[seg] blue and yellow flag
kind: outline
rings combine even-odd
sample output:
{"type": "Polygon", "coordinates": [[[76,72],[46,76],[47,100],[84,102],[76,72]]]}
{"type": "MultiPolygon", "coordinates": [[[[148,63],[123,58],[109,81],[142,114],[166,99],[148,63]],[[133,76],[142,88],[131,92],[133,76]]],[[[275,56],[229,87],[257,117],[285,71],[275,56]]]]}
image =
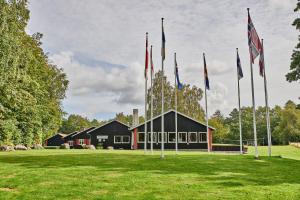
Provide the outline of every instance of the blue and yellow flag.
{"type": "Polygon", "coordinates": [[[163,23],[163,17],[162,19],[162,40],[161,55],[163,60],[165,60],[165,41],[166,43],[165,37],[163,23]]]}
{"type": "Polygon", "coordinates": [[[210,89],[208,76],[206,64],[205,54],[203,52],[204,66],[204,73],[205,85],[206,89],[210,90],[208,89],[210,89]]]}
{"type": "Polygon", "coordinates": [[[238,79],[241,80],[239,79],[243,78],[243,74],[241,65],[241,61],[240,60],[238,50],[237,53],[237,67],[238,79]]]}
{"type": "Polygon", "coordinates": [[[175,58],[175,75],[177,84],[177,88],[180,90],[183,89],[183,85],[180,81],[179,77],[178,68],[176,57],[175,58]]]}

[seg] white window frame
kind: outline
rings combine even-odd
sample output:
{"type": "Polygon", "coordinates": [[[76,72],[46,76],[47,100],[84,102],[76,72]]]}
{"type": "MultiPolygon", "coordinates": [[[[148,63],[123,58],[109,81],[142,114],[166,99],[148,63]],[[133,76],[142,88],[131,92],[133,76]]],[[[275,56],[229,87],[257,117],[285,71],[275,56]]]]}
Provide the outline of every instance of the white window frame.
{"type": "Polygon", "coordinates": [[[123,144],[127,144],[130,143],[131,139],[130,141],[130,136],[126,135],[123,135],[122,138],[122,140],[121,140],[123,144]],[[124,142],[124,138],[127,137],[128,137],[128,142],[124,142]]]}
{"type": "Polygon", "coordinates": [[[114,138],[114,143],[117,144],[121,144],[122,142],[122,136],[120,135],[115,135],[114,138]],[[118,137],[120,137],[120,142],[117,142],[116,139],[118,137]]]}
{"type": "Polygon", "coordinates": [[[189,132],[188,135],[188,142],[191,143],[197,143],[198,141],[198,133],[196,132],[189,132]],[[196,141],[191,141],[190,138],[191,133],[192,134],[196,134],[196,141]]]}
{"type": "Polygon", "coordinates": [[[200,143],[207,143],[207,138],[206,134],[208,133],[204,132],[198,132],[199,137],[198,135],[199,144],[200,143]],[[205,141],[200,140],[202,139],[201,136],[202,134],[205,135],[204,139],[205,137],[205,141]]]}
{"type": "Polygon", "coordinates": [[[141,140],[140,142],[140,136],[139,138],[140,134],[143,134],[145,138],[145,132],[138,132],[138,143],[144,143],[144,137],[142,142],[141,140]]]}
{"type": "Polygon", "coordinates": [[[188,143],[187,132],[178,132],[178,143],[188,143]],[[180,140],[180,136],[181,134],[185,134],[186,138],[185,136],[186,140],[187,141],[182,141],[180,140]]]}
{"type": "MultiPolygon", "coordinates": [[[[156,132],[153,132],[153,143],[157,143],[157,137],[155,136],[157,136],[156,132]]],[[[148,135],[148,143],[151,143],[151,132],[149,132],[148,135]]]]}
{"type": "Polygon", "coordinates": [[[85,139],[79,139],[79,145],[84,145],[85,143],[84,144],[85,139]]]}
{"type": "MultiPolygon", "coordinates": [[[[158,132],[157,136],[158,138],[158,142],[156,143],[162,143],[161,140],[161,132],[158,132]]],[[[164,132],[164,143],[167,143],[168,137],[167,132],[164,132]]]]}
{"type": "Polygon", "coordinates": [[[168,132],[168,143],[176,143],[176,132],[168,132]],[[170,134],[174,134],[175,138],[174,137],[174,141],[170,141],[170,134]]]}
{"type": "Polygon", "coordinates": [[[69,146],[73,146],[74,145],[74,141],[73,140],[69,140],[68,142],[69,146]]]}

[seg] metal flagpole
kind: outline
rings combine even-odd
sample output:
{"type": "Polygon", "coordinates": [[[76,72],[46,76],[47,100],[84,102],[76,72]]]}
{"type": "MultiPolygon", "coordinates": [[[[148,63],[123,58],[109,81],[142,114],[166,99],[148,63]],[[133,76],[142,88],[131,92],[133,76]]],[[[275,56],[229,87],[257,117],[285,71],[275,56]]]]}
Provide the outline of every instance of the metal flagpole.
{"type": "MultiPolygon", "coordinates": [[[[253,75],[252,60],[251,55],[252,55],[251,51],[251,46],[249,46],[250,56],[250,62],[251,78],[252,95],[253,117],[253,125],[254,137],[255,153],[255,158],[258,158],[258,153],[257,140],[256,123],[256,117],[255,110],[256,112],[255,105],[254,84],[253,75]]],[[[247,8],[248,14],[249,16],[249,8],[247,8]]]]}
{"type": "MultiPolygon", "coordinates": [[[[239,74],[239,70],[237,67],[237,71],[238,87],[238,98],[239,114],[239,124],[240,140],[240,153],[243,154],[243,150],[242,135],[242,128],[241,113],[240,98],[240,87],[239,80],[240,82],[239,74]]],[[[238,48],[236,48],[237,54],[238,56],[238,48]]]]}
{"type": "Polygon", "coordinates": [[[176,53],[174,53],[174,69],[175,85],[175,89],[174,87],[175,91],[175,149],[177,155],[178,152],[178,136],[177,121],[177,93],[178,89],[177,91],[176,76],[176,53]]]}
{"type": "Polygon", "coordinates": [[[151,152],[153,155],[153,67],[152,52],[152,46],[151,44],[150,55],[150,60],[151,64],[150,62],[151,72],[151,136],[150,134],[151,140],[151,152]]]}
{"type": "MultiPolygon", "coordinates": [[[[145,68],[145,118],[144,135],[144,152],[146,155],[147,151],[147,68],[145,68]]],[[[145,64],[147,67],[148,63],[148,58],[147,60],[148,54],[147,50],[148,48],[148,31],[146,34],[146,62],[145,64]]]]}
{"type": "Polygon", "coordinates": [[[255,110],[256,112],[255,105],[254,88],[253,73],[252,62],[250,57],[250,64],[251,76],[251,80],[252,94],[252,98],[253,114],[253,125],[254,137],[255,153],[255,157],[258,158],[258,153],[257,140],[256,123],[256,117],[255,110]]]}
{"type": "MultiPolygon", "coordinates": [[[[206,78],[205,74],[204,72],[204,76],[205,92],[205,101],[206,117],[206,126],[207,132],[206,136],[207,142],[207,146],[208,152],[210,152],[209,143],[209,134],[208,119],[208,111],[207,106],[208,108],[207,103],[207,93],[206,78]]],[[[206,53],[203,53],[204,64],[205,66],[203,67],[206,67],[205,54],[206,53]]]]}
{"type": "Polygon", "coordinates": [[[271,156],[271,150],[272,142],[271,138],[270,121],[270,116],[269,112],[268,97],[267,84],[265,68],[264,54],[263,39],[261,41],[262,45],[262,49],[263,53],[262,51],[263,61],[263,68],[264,84],[265,96],[266,112],[267,129],[268,145],[268,155],[271,156]]]}
{"type": "MultiPolygon", "coordinates": [[[[164,41],[162,41],[162,64],[162,81],[161,79],[162,85],[162,102],[161,119],[161,157],[163,160],[164,156],[164,114],[163,116],[164,112],[164,64],[165,52],[164,41]]],[[[162,35],[163,37],[164,36],[163,23],[164,18],[161,19],[162,23],[162,35]]],[[[164,40],[164,38],[162,37],[162,40],[164,40]]]]}

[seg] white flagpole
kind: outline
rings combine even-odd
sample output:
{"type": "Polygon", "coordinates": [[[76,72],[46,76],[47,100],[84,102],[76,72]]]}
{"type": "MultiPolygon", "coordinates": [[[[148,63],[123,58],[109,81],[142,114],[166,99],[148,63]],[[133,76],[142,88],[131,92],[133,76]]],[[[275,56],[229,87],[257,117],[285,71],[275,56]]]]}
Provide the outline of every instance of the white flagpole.
{"type": "Polygon", "coordinates": [[[266,112],[267,129],[268,145],[268,155],[271,156],[271,150],[272,142],[271,138],[270,121],[270,117],[269,110],[268,97],[267,82],[265,68],[264,51],[263,43],[263,39],[260,41],[262,42],[263,56],[263,63],[264,69],[263,67],[264,84],[265,96],[266,112]]]}
{"type": "MultiPolygon", "coordinates": [[[[239,124],[240,140],[240,153],[243,154],[243,150],[242,135],[242,127],[241,112],[240,97],[240,87],[239,80],[240,82],[239,74],[239,70],[237,67],[237,74],[238,90],[238,98],[239,114],[239,124]]],[[[236,48],[237,54],[238,56],[238,48],[236,48]]]]}
{"type": "MultiPolygon", "coordinates": [[[[258,158],[258,154],[257,139],[256,122],[256,116],[255,111],[256,113],[255,102],[254,88],[253,71],[252,65],[251,52],[251,48],[249,45],[250,57],[250,63],[251,77],[251,81],[252,95],[252,99],[253,115],[253,125],[254,137],[255,153],[255,158],[258,158]]],[[[249,8],[247,8],[248,13],[249,15],[249,8]]]]}
{"type": "MultiPolygon", "coordinates": [[[[162,102],[161,119],[161,157],[163,160],[164,156],[164,114],[163,116],[164,112],[164,58],[162,55],[162,75],[161,79],[162,78],[161,82],[162,82],[162,102]]],[[[162,20],[162,32],[163,30],[163,22],[164,18],[160,19],[162,20]]]]}
{"type": "MultiPolygon", "coordinates": [[[[144,134],[144,152],[146,155],[147,151],[147,71],[145,67],[145,119],[144,134]]],[[[148,33],[146,33],[146,38],[148,44],[148,33]]],[[[148,48],[148,46],[145,47],[148,48]]],[[[146,65],[148,64],[147,62],[146,65]]],[[[147,61],[148,63],[148,60],[147,61]]]]}
{"type": "MultiPolygon", "coordinates": [[[[207,146],[208,152],[210,152],[209,143],[210,137],[209,139],[209,134],[208,119],[208,113],[207,98],[207,93],[206,82],[206,78],[204,73],[204,78],[205,94],[205,102],[206,118],[206,125],[207,133],[206,131],[207,146]]],[[[204,52],[203,55],[203,59],[205,60],[205,54],[204,52]]],[[[206,61],[205,61],[205,65],[206,65],[206,61]]]]}
{"type": "Polygon", "coordinates": [[[174,53],[174,68],[175,84],[175,88],[174,86],[175,92],[174,90],[175,94],[175,149],[177,155],[178,152],[178,135],[177,137],[178,133],[177,120],[177,93],[178,89],[177,91],[176,76],[176,53],[174,53]]]}
{"type": "Polygon", "coordinates": [[[150,135],[151,139],[151,152],[153,155],[153,70],[152,66],[153,68],[152,52],[152,46],[151,44],[150,55],[151,53],[150,59],[151,65],[150,63],[151,71],[151,137],[150,135]]]}

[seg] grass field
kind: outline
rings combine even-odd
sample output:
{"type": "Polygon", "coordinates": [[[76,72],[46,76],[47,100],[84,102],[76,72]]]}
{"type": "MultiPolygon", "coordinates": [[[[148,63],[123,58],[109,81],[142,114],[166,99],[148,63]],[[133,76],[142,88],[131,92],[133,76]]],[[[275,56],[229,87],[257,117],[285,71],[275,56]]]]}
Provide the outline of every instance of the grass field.
{"type": "Polygon", "coordinates": [[[160,160],[158,151],[153,155],[144,156],[142,151],[68,150],[34,150],[23,152],[0,152],[0,199],[31,199],[125,199],[248,199],[300,199],[300,149],[288,146],[273,147],[274,157],[270,158],[266,157],[267,148],[263,147],[259,149],[262,156],[259,160],[253,159],[253,149],[249,148],[252,155],[225,154],[221,153],[181,152],[175,157],[174,152],[167,152],[166,159],[160,160]]]}

